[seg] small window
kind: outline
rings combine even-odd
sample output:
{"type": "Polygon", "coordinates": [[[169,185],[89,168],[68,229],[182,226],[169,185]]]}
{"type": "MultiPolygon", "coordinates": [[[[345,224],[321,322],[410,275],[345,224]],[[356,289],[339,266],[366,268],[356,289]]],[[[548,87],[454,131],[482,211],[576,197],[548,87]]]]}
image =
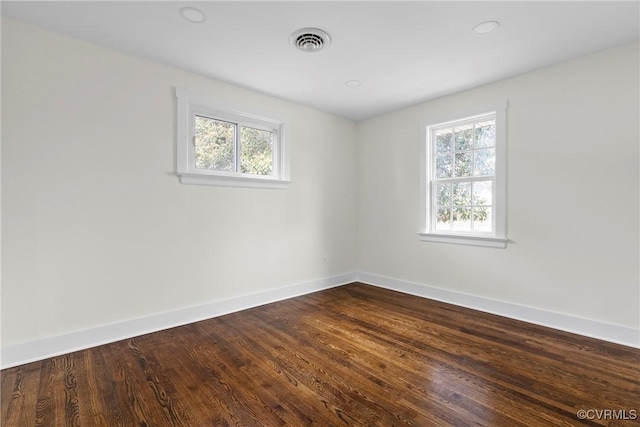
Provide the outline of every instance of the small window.
{"type": "Polygon", "coordinates": [[[178,153],[177,172],[183,184],[193,184],[279,188],[286,188],[288,183],[287,174],[287,160],[284,142],[284,125],[282,121],[256,115],[221,106],[220,103],[177,88],[176,93],[178,100],[178,136],[177,141],[178,153]]]}
{"type": "Polygon", "coordinates": [[[419,233],[422,240],[496,247],[506,247],[505,206],[505,177],[504,128],[505,108],[449,121],[423,126],[423,137],[422,175],[424,184],[423,199],[423,231],[419,233]]]}

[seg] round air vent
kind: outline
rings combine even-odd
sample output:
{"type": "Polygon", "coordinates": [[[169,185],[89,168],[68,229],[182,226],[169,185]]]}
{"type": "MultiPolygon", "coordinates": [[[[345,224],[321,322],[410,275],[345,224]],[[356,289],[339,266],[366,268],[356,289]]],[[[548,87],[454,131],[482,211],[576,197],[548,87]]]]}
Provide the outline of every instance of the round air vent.
{"type": "Polygon", "coordinates": [[[329,45],[331,40],[328,34],[320,29],[312,28],[303,28],[293,33],[290,38],[290,43],[301,51],[308,52],[316,52],[329,45]]]}

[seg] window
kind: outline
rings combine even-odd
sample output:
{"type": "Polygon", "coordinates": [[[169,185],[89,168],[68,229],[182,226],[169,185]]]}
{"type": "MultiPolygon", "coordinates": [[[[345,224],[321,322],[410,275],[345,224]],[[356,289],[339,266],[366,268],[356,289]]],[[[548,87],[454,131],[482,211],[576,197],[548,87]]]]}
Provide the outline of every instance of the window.
{"type": "Polygon", "coordinates": [[[284,122],[256,115],[225,106],[219,102],[176,88],[176,95],[178,100],[177,139],[177,173],[182,184],[197,184],[273,188],[287,188],[287,160],[284,142],[284,122]]]}
{"type": "Polygon", "coordinates": [[[453,120],[423,125],[423,138],[422,173],[423,189],[422,206],[423,230],[419,233],[421,240],[506,248],[505,206],[505,128],[506,106],[499,108],[453,120]]]}

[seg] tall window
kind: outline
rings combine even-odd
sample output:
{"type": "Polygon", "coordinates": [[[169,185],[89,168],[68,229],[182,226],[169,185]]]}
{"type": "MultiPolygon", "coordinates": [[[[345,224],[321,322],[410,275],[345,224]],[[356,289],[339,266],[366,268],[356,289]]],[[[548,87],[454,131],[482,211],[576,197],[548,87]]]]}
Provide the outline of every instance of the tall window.
{"type": "Polygon", "coordinates": [[[177,88],[178,107],[177,172],[182,183],[191,184],[285,188],[288,183],[287,176],[287,160],[284,142],[284,122],[224,107],[219,103],[177,88]]]}
{"type": "Polygon", "coordinates": [[[505,199],[504,108],[458,119],[429,125],[425,125],[424,134],[423,178],[424,182],[424,229],[420,234],[423,240],[497,247],[506,247],[505,208],[505,199]]]}

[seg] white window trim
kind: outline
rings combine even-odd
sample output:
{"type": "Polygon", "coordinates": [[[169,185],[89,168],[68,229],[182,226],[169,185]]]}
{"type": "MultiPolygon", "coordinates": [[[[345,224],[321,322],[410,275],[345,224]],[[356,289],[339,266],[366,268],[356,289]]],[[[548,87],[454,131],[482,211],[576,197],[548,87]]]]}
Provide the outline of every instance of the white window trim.
{"type": "Polygon", "coordinates": [[[421,241],[458,244],[499,248],[506,248],[508,241],[506,223],[506,120],[507,102],[489,105],[469,110],[436,120],[425,121],[420,124],[420,226],[418,234],[421,241]],[[431,187],[430,182],[432,174],[427,128],[450,122],[454,122],[469,117],[479,116],[493,112],[496,116],[496,156],[495,191],[496,197],[494,217],[495,223],[495,232],[491,234],[471,233],[454,233],[436,232],[431,230],[431,187]]]}
{"type": "Polygon", "coordinates": [[[176,88],[175,92],[177,99],[177,155],[176,172],[182,184],[281,189],[287,188],[290,182],[289,175],[289,153],[286,146],[286,130],[285,121],[248,112],[243,109],[225,103],[187,90],[176,88]],[[198,114],[272,131],[277,135],[277,140],[273,147],[273,176],[252,175],[235,172],[215,171],[196,169],[195,164],[193,143],[194,117],[198,114]]]}

